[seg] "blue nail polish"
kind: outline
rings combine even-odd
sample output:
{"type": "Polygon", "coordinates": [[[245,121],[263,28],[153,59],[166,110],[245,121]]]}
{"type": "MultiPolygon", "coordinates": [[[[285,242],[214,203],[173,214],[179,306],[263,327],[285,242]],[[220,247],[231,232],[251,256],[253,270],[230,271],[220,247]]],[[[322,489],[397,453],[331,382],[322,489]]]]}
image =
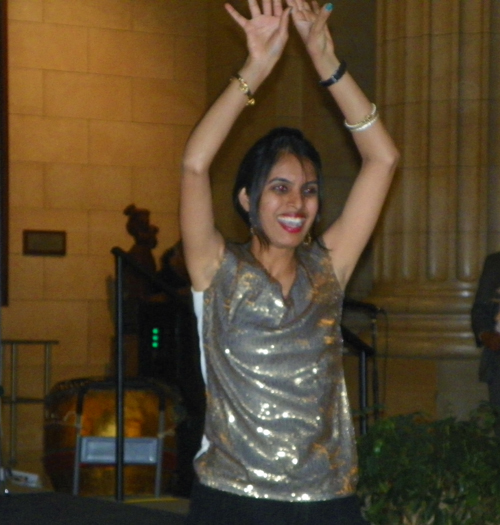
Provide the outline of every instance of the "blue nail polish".
{"type": "Polygon", "coordinates": [[[328,3],[325,5],[325,9],[328,11],[332,11],[333,9],[333,5],[332,3],[328,3]]]}

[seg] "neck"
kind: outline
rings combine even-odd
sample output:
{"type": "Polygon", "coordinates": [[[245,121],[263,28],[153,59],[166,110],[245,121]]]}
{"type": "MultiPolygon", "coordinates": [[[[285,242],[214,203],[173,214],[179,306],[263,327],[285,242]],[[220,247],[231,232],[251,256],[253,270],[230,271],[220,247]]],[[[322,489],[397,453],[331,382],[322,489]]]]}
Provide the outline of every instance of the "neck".
{"type": "Polygon", "coordinates": [[[256,236],[253,236],[250,249],[254,257],[256,258],[269,274],[272,277],[281,283],[283,291],[283,295],[286,297],[295,279],[297,263],[295,253],[295,249],[289,248],[280,248],[273,246],[266,247],[262,245],[256,236]]]}

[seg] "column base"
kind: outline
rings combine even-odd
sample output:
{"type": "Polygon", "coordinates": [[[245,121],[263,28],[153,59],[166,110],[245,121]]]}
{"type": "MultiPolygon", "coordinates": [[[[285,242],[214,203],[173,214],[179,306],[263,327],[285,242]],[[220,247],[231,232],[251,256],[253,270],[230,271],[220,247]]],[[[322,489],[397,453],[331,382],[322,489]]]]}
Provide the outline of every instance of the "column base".
{"type": "Polygon", "coordinates": [[[367,300],[384,309],[387,313],[386,320],[388,325],[384,326],[384,316],[379,316],[379,331],[381,339],[387,334],[387,345],[381,341],[380,350],[387,346],[387,354],[391,356],[438,358],[475,358],[479,355],[471,328],[470,313],[475,290],[471,283],[446,283],[418,285],[403,285],[395,287],[393,282],[390,287],[377,286],[367,300]]]}

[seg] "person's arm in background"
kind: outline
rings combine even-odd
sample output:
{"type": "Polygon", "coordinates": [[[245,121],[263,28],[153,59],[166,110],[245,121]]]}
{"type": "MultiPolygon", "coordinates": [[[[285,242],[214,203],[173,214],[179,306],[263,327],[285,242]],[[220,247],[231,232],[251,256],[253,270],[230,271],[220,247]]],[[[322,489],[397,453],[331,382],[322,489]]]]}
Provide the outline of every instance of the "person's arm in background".
{"type": "Polygon", "coordinates": [[[499,253],[490,255],[486,258],[479,281],[477,290],[471,313],[471,322],[477,345],[486,347],[496,351],[500,351],[500,334],[495,331],[495,316],[498,311],[499,305],[493,300],[499,297],[497,290],[500,286],[500,251],[499,253]]]}

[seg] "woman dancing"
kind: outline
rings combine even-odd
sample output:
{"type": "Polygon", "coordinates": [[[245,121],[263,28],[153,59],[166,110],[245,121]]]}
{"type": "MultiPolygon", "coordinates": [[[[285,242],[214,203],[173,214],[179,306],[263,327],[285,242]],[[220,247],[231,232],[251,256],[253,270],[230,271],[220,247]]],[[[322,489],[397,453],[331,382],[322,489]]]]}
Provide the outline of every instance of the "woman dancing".
{"type": "Polygon", "coordinates": [[[249,20],[227,3],[224,7],[246,34],[248,57],[236,75],[201,120],[187,142],[184,156],[181,196],[181,229],[198,322],[207,395],[207,412],[202,446],[194,462],[199,482],[192,493],[188,524],[273,524],[355,525],[364,523],[355,493],[357,468],[354,433],[343,374],[340,323],[343,291],[372,233],[387,194],[399,155],[380,119],[375,105],[370,103],[337,56],[327,22],[333,7],[299,0],[263,0],[249,0],[249,20]],[[320,155],[298,129],[276,128],[260,139],[244,157],[234,185],[233,198],[236,208],[250,228],[251,241],[241,245],[226,242],[214,224],[209,172],[214,158],[237,119],[281,57],[287,41],[290,17],[321,80],[319,89],[327,89],[338,104],[362,159],[361,168],[340,217],[319,236],[314,233],[321,205],[322,179],[320,155]]]}

